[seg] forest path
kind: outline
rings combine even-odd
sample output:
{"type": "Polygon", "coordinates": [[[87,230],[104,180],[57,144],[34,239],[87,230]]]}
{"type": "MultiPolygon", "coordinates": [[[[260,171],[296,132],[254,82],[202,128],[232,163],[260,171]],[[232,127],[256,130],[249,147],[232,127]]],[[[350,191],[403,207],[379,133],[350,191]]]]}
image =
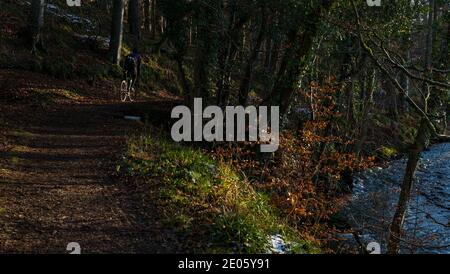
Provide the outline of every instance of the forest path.
{"type": "Polygon", "coordinates": [[[151,109],[151,104],[147,103],[121,104],[107,101],[97,104],[77,104],[57,105],[44,111],[37,110],[26,121],[16,117],[16,130],[7,132],[8,146],[0,146],[0,253],[69,253],[65,248],[70,241],[80,243],[82,253],[158,253],[173,252],[166,241],[171,241],[163,236],[161,225],[151,212],[151,208],[142,208],[142,204],[132,187],[111,176],[125,144],[127,135],[142,129],[143,124],[124,120],[122,115],[140,113],[144,108],[151,109]]]}

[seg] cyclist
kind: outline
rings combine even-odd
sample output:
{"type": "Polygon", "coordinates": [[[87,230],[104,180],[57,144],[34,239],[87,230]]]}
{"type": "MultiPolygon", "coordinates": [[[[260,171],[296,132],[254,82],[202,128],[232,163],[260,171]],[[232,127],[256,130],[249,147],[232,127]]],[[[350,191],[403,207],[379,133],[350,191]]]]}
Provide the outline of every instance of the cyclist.
{"type": "Polygon", "coordinates": [[[139,53],[137,48],[132,49],[134,50],[130,54],[126,56],[124,63],[124,79],[128,81],[128,78],[132,80],[132,84],[130,88],[132,90],[134,87],[135,91],[135,97],[137,93],[135,86],[137,85],[135,85],[139,80],[140,73],[141,67],[141,57],[139,53]]]}

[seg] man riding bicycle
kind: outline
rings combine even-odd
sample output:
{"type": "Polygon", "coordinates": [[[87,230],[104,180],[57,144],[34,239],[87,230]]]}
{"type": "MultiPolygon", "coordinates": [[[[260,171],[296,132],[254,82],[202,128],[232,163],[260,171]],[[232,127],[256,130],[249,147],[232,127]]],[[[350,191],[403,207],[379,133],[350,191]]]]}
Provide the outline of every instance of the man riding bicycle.
{"type": "Polygon", "coordinates": [[[139,79],[141,67],[141,57],[139,53],[138,52],[137,48],[133,48],[133,52],[126,56],[124,63],[124,74],[123,78],[128,82],[128,79],[132,80],[130,90],[135,90],[135,98],[137,93],[135,86],[136,88],[136,83],[139,79]]]}

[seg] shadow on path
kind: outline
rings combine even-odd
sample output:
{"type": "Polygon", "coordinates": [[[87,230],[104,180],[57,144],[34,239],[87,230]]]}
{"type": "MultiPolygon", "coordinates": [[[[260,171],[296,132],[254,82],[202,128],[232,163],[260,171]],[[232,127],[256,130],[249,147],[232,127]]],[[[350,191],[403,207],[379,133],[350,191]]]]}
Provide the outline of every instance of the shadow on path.
{"type": "Polygon", "coordinates": [[[123,115],[136,115],[147,117],[149,122],[164,126],[169,120],[169,104],[134,103],[130,104],[68,105],[33,115],[32,119],[15,125],[22,130],[15,132],[9,132],[7,136],[12,146],[0,148],[0,253],[67,253],[66,247],[69,242],[79,242],[83,253],[156,253],[177,252],[169,246],[171,239],[161,226],[150,205],[143,205],[131,186],[112,177],[116,162],[122,151],[128,134],[132,134],[142,129],[144,124],[124,120],[123,115]]]}

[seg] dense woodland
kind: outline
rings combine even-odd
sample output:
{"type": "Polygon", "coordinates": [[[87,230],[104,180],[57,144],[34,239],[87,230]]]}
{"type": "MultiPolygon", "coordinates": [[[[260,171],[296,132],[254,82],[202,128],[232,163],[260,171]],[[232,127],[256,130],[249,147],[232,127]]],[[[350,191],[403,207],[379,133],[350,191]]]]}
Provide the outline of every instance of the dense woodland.
{"type": "MultiPolygon", "coordinates": [[[[24,70],[45,74],[67,83],[74,81],[94,90],[103,85],[106,95],[119,84],[124,57],[134,48],[138,49],[144,60],[139,86],[142,96],[139,102],[152,102],[154,94],[165,94],[166,98],[152,103],[170,112],[167,106],[174,104],[192,105],[194,98],[201,98],[206,105],[230,106],[280,106],[281,142],[278,152],[269,154],[259,153],[256,144],[247,142],[231,143],[224,142],[185,144],[175,148],[168,135],[167,118],[161,114],[149,113],[148,129],[129,139],[125,160],[115,164],[119,180],[173,183],[162,196],[165,200],[157,208],[176,220],[171,223],[184,229],[185,236],[177,239],[185,252],[228,252],[230,244],[233,252],[263,252],[266,231],[277,231],[271,228],[260,229],[264,222],[282,222],[288,239],[305,242],[297,252],[336,252],[337,235],[346,231],[357,235],[338,215],[345,208],[354,186],[353,176],[361,171],[404,157],[408,163],[402,173],[401,191],[391,219],[384,252],[395,254],[401,252],[404,222],[409,206],[421,153],[431,145],[450,141],[447,122],[450,104],[449,79],[450,3],[445,0],[415,0],[381,1],[381,7],[370,6],[363,0],[118,0],[82,1],[81,7],[68,7],[63,0],[31,0],[30,6],[23,1],[0,0],[0,15],[3,20],[0,39],[0,64],[3,70],[24,70]],[[89,23],[51,12],[48,2],[79,18],[89,18],[89,23]],[[218,164],[220,177],[212,174],[206,166],[218,164]],[[202,241],[218,243],[219,249],[203,248],[202,241]],[[233,191],[220,185],[234,184],[233,191]],[[213,190],[204,191],[212,183],[213,190]]],[[[0,77],[3,94],[15,94],[19,88],[0,77]]],[[[146,192],[146,188],[136,187],[135,191],[146,192]]],[[[358,252],[366,252],[364,245],[358,252]]]]}

